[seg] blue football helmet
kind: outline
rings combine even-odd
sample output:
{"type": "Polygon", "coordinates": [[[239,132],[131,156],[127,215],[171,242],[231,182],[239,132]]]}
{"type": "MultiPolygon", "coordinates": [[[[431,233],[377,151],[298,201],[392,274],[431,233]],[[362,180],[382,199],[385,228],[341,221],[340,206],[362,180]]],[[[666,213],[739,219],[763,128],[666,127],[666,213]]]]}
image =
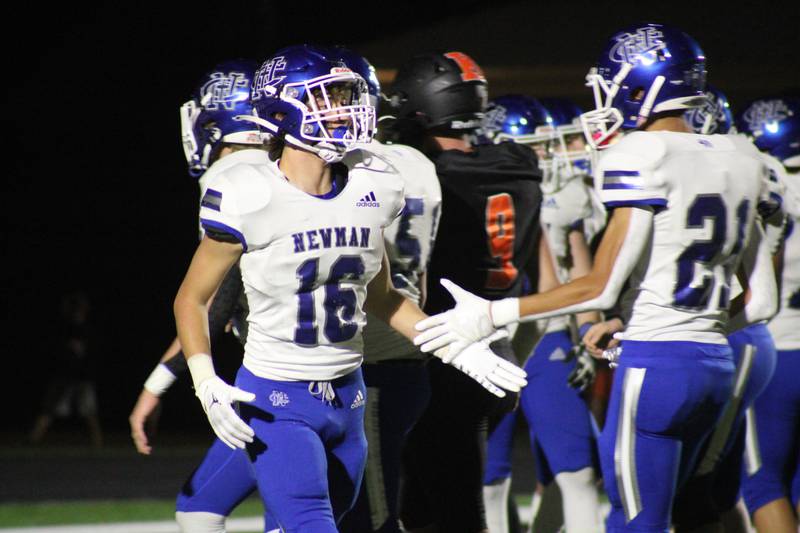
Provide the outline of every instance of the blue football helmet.
{"type": "Polygon", "coordinates": [[[251,119],[269,132],[296,147],[311,151],[329,163],[341,160],[345,151],[358,142],[370,142],[375,131],[375,109],[369,102],[367,82],[328,49],[309,45],[297,45],[281,49],[263,63],[256,73],[253,84],[252,99],[256,116],[251,119]]]}
{"type": "Polygon", "coordinates": [[[332,54],[343,62],[352,70],[363,78],[367,84],[370,104],[377,110],[381,96],[381,87],[378,79],[376,70],[372,64],[363,56],[347,48],[341,46],[337,46],[332,49],[332,54]]]}
{"type": "Polygon", "coordinates": [[[555,129],[555,134],[548,153],[554,173],[558,176],[567,179],[579,176],[585,176],[591,174],[591,152],[589,146],[585,142],[580,120],[583,110],[571,100],[563,98],[542,98],[541,102],[551,115],[555,129]]]}
{"type": "Polygon", "coordinates": [[[728,99],[725,94],[715,87],[710,84],[706,86],[706,102],[702,106],[688,110],[685,114],[686,121],[691,126],[695,133],[704,134],[719,134],[736,133],[736,128],[734,127],[733,116],[728,99]]]}
{"type": "Polygon", "coordinates": [[[250,122],[242,120],[241,117],[251,115],[253,110],[250,98],[253,75],[257,66],[254,61],[239,59],[224,62],[217,65],[202,78],[191,99],[183,104],[180,109],[182,141],[190,175],[197,177],[203,174],[210,164],[210,160],[216,149],[223,143],[249,144],[260,145],[264,140],[258,128],[250,122]]]}
{"type": "Polygon", "coordinates": [[[680,30],[659,24],[638,24],[622,29],[614,34],[602,52],[596,65],[586,76],[587,84],[593,91],[596,109],[583,114],[581,119],[588,142],[595,148],[605,146],[618,129],[634,129],[645,123],[650,116],[662,112],[688,109],[703,105],[706,73],[704,54],[695,40],[680,30]]]}
{"type": "Polygon", "coordinates": [[[781,96],[770,98],[763,98],[750,102],[737,117],[737,126],[739,131],[749,136],[760,150],[767,152],[779,160],[787,167],[800,167],[800,97],[794,96],[781,96]]]}
{"type": "Polygon", "coordinates": [[[496,143],[507,141],[512,141],[522,144],[531,145],[546,144],[552,139],[554,131],[552,117],[538,99],[527,96],[513,94],[498,97],[488,102],[482,125],[485,134],[496,143]]]}

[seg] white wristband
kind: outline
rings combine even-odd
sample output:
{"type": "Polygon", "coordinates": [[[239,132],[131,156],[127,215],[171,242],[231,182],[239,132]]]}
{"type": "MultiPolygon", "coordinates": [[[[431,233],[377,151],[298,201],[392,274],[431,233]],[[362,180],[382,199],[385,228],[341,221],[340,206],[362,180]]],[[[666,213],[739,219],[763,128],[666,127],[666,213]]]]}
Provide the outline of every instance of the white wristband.
{"type": "Polygon", "coordinates": [[[496,327],[502,327],[519,321],[519,298],[506,298],[504,299],[491,302],[490,309],[493,325],[496,327]]]}
{"type": "Polygon", "coordinates": [[[177,377],[165,366],[166,365],[159,363],[151,373],[144,384],[144,389],[156,396],[159,397],[173,384],[177,377]]]}
{"type": "Polygon", "coordinates": [[[192,378],[194,387],[197,392],[199,389],[199,385],[205,380],[216,376],[211,356],[209,354],[201,353],[197,353],[187,358],[187,362],[192,378]]]}

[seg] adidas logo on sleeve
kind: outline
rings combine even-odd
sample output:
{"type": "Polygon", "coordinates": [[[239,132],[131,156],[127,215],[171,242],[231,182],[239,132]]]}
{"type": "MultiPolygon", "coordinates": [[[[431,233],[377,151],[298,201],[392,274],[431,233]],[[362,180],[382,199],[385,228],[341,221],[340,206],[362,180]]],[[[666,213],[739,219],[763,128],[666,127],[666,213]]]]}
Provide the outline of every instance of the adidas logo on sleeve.
{"type": "Polygon", "coordinates": [[[380,203],[377,200],[375,195],[373,191],[366,195],[360,200],[356,203],[356,207],[380,207],[380,203]]]}

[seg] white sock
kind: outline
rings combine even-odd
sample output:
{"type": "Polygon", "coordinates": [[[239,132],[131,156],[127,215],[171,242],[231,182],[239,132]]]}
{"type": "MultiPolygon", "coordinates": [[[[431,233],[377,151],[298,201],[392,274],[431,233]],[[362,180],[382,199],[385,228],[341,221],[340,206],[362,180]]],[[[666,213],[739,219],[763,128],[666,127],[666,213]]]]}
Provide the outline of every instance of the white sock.
{"type": "Polygon", "coordinates": [[[528,530],[527,528],[527,533],[534,533],[534,524],[542,503],[543,488],[542,491],[538,490],[534,491],[532,495],[531,506],[531,515],[528,530]]]}
{"type": "Polygon", "coordinates": [[[494,484],[483,486],[483,493],[487,524],[489,533],[508,533],[509,529],[508,502],[508,498],[510,491],[511,477],[499,481],[494,484]]]}
{"type": "Polygon", "coordinates": [[[225,523],[226,517],[222,515],[205,512],[176,512],[175,517],[182,533],[225,533],[225,523]]]}
{"type": "Polygon", "coordinates": [[[554,477],[562,493],[565,528],[567,533],[595,533],[602,530],[598,521],[599,513],[599,500],[594,471],[590,466],[576,472],[563,472],[554,477]]]}

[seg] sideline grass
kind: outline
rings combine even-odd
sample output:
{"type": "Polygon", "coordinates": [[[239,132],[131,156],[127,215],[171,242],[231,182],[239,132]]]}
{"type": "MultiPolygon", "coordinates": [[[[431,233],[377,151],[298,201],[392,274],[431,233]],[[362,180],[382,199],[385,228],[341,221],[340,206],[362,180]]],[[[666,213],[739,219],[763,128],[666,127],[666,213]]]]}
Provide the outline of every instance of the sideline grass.
{"type": "MultiPolygon", "coordinates": [[[[99,501],[45,502],[9,504],[0,504],[0,527],[23,527],[57,525],[90,524],[158,520],[174,520],[174,500],[101,500],[99,501]]],[[[261,516],[263,507],[259,499],[251,498],[238,505],[231,517],[261,516]]]]}

